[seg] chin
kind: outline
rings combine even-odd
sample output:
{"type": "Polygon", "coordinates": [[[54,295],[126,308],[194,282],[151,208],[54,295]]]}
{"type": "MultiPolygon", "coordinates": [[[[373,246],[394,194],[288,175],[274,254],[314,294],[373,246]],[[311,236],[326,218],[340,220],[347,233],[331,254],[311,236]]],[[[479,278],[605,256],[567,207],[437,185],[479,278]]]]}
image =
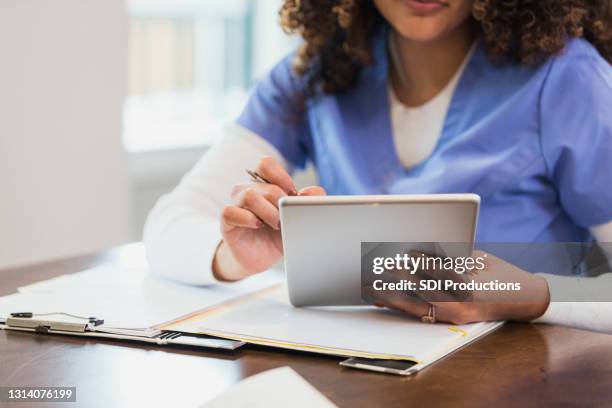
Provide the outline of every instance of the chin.
{"type": "Polygon", "coordinates": [[[445,37],[468,20],[473,7],[473,0],[373,0],[379,11],[391,26],[404,38],[415,41],[431,42],[445,37]]]}
{"type": "Polygon", "coordinates": [[[401,36],[412,41],[425,42],[429,42],[434,41],[442,37],[447,33],[448,29],[445,24],[440,24],[435,21],[414,21],[414,19],[409,19],[412,21],[407,21],[404,23],[398,24],[395,28],[401,36]]]}

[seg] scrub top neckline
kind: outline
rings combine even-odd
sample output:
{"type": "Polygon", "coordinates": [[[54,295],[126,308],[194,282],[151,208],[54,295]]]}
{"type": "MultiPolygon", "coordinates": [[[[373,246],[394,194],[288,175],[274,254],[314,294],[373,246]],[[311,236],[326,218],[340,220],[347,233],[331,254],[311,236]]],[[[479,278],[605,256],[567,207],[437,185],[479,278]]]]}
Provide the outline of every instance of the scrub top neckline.
{"type": "MultiPolygon", "coordinates": [[[[452,100],[452,97],[461,77],[473,55],[478,45],[479,40],[475,40],[464,57],[460,65],[445,86],[434,96],[423,104],[416,106],[405,105],[399,100],[390,80],[387,81],[387,86],[390,99],[392,103],[391,107],[411,112],[419,112],[427,109],[439,104],[441,99],[444,99],[446,95],[450,94],[452,100]]],[[[390,41],[388,37],[387,41],[390,41]]]]}
{"type": "MultiPolygon", "coordinates": [[[[386,109],[384,118],[386,127],[382,127],[382,122],[380,129],[387,129],[385,137],[381,140],[380,151],[388,162],[387,169],[396,176],[386,175],[386,191],[391,194],[392,186],[388,184],[390,180],[414,176],[418,176],[430,160],[426,159],[412,167],[406,168],[401,161],[397,151],[393,135],[393,125],[391,119],[392,107],[388,92],[389,76],[389,60],[384,58],[379,69],[385,69],[381,73],[379,84],[383,86],[382,90],[377,92],[380,96],[380,102],[386,109]]],[[[487,58],[483,53],[481,41],[476,40],[466,58],[463,69],[458,76],[456,85],[449,104],[439,138],[432,151],[432,156],[456,133],[456,129],[460,122],[462,107],[469,97],[471,84],[475,79],[474,67],[481,58],[487,58]]],[[[382,40],[384,44],[383,50],[387,49],[387,37],[383,36],[382,40]]]]}

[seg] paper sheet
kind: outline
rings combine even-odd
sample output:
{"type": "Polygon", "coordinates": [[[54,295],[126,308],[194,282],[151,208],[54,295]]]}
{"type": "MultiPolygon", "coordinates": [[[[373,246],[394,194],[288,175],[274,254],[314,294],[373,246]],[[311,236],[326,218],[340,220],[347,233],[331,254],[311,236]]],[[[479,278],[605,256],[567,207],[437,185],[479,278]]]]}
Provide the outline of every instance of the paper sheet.
{"type": "Polygon", "coordinates": [[[337,407],[315,388],[292,369],[288,366],[274,369],[249,377],[200,408],[270,408],[281,407],[304,408],[330,408],[337,407]]]}
{"type": "Polygon", "coordinates": [[[193,331],[246,341],[261,340],[260,344],[272,344],[280,346],[289,344],[307,346],[302,348],[320,352],[328,348],[352,353],[336,353],[342,355],[387,358],[391,357],[410,359],[420,363],[429,361],[432,357],[452,351],[473,336],[488,329],[498,323],[481,323],[459,326],[450,326],[446,324],[426,324],[398,312],[372,307],[327,307],[295,308],[290,305],[285,286],[264,291],[224,308],[219,308],[171,326],[173,330],[193,331]]]}
{"type": "Polygon", "coordinates": [[[185,285],[152,276],[142,269],[134,269],[111,266],[102,266],[74,274],[63,276],[20,288],[21,293],[15,294],[0,298],[0,317],[6,317],[13,312],[31,312],[38,313],[63,312],[83,316],[93,316],[105,320],[106,327],[135,328],[146,328],[173,320],[224,302],[239,296],[276,285],[283,281],[283,275],[276,272],[267,272],[237,283],[216,285],[212,287],[201,287],[185,285]]]}

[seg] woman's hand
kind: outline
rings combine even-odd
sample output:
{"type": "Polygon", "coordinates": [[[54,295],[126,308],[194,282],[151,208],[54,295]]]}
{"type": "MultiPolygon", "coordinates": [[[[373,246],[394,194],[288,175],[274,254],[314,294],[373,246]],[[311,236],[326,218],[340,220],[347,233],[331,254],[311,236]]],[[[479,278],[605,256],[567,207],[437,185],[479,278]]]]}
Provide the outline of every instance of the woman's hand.
{"type": "Polygon", "coordinates": [[[217,279],[228,281],[238,280],[266,270],[278,260],[283,254],[278,203],[281,198],[290,195],[325,195],[325,191],[320,187],[308,187],[297,192],[293,181],[282,165],[270,157],[264,157],[260,161],[255,171],[262,177],[270,182],[270,184],[256,182],[235,186],[232,192],[233,204],[226,206],[223,210],[221,218],[221,229],[223,240],[218,248],[213,261],[213,273],[217,279]]]}
{"type": "Polygon", "coordinates": [[[517,320],[528,321],[540,317],[547,309],[550,301],[548,285],[545,279],[521,269],[505,261],[490,254],[475,250],[473,257],[483,257],[485,261],[485,268],[481,271],[468,272],[462,275],[458,275],[454,272],[438,271],[428,271],[412,275],[409,279],[417,282],[424,279],[444,280],[449,279],[455,282],[459,281],[468,282],[472,280],[478,283],[483,283],[497,280],[501,282],[520,284],[521,291],[463,291],[459,292],[417,291],[410,296],[398,295],[385,296],[377,295],[376,305],[396,309],[417,317],[428,315],[430,304],[435,306],[436,320],[456,324],[465,324],[474,322],[500,320],[517,320]],[[414,298],[415,293],[418,299],[414,298]],[[452,301],[458,299],[462,301],[452,301]]]}

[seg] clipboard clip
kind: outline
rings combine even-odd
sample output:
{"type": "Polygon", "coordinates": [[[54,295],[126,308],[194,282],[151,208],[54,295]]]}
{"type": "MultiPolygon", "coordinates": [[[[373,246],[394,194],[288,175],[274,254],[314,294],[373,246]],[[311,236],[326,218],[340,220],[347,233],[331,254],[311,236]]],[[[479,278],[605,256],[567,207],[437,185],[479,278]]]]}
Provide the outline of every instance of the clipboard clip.
{"type": "Polygon", "coordinates": [[[10,314],[6,321],[6,326],[10,328],[28,329],[33,330],[38,333],[60,332],[81,333],[91,331],[95,326],[99,326],[103,324],[105,320],[94,317],[83,317],[61,312],[53,313],[36,314],[31,312],[18,312],[10,314]],[[40,316],[59,316],[57,315],[70,317],[74,319],[84,320],[84,322],[65,322],[53,320],[49,320],[34,318],[40,316]]]}

